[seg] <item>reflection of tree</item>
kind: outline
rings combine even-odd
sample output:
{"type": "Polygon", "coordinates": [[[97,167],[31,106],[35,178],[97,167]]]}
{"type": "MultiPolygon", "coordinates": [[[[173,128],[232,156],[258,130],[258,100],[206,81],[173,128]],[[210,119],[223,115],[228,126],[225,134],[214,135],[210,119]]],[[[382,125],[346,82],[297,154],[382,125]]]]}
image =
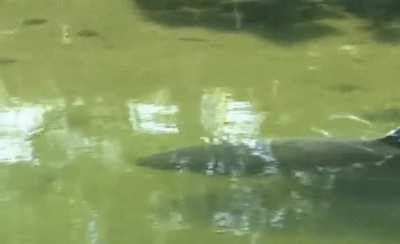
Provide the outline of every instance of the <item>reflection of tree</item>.
{"type": "Polygon", "coordinates": [[[336,0],[336,2],[344,6],[346,9],[348,11],[359,16],[367,18],[373,21],[380,21],[391,20],[394,18],[398,17],[400,9],[400,2],[395,0],[382,0],[378,1],[374,0],[336,0]]]}
{"type": "Polygon", "coordinates": [[[364,19],[368,22],[368,27],[372,32],[378,40],[385,42],[396,42],[400,40],[400,30],[399,26],[400,8],[400,2],[396,0],[378,0],[380,1],[372,0],[335,0],[346,9],[345,10],[355,15],[364,19]]]}
{"type": "Polygon", "coordinates": [[[340,17],[350,14],[365,19],[376,37],[384,41],[393,41],[400,37],[400,31],[395,24],[400,12],[400,3],[396,0],[384,0],[380,1],[372,0],[225,0],[213,1],[191,0],[133,0],[143,9],[146,15],[152,19],[172,26],[191,25],[197,25],[226,30],[234,30],[241,27],[245,31],[249,31],[263,37],[281,42],[292,42],[301,41],[330,34],[335,34],[338,30],[328,25],[322,24],[319,20],[340,17]]]}

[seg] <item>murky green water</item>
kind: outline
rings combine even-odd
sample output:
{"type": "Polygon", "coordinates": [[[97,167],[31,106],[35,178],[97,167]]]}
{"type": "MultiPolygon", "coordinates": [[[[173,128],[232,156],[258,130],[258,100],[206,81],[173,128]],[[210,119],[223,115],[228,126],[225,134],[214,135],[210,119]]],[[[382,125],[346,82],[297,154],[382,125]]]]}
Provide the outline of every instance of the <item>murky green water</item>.
{"type": "Polygon", "coordinates": [[[399,239],[398,227],[400,223],[400,196],[393,194],[375,194],[365,189],[355,192],[315,191],[280,177],[252,178],[213,177],[199,174],[158,171],[135,166],[136,158],[171,149],[203,143],[217,137],[240,141],[247,138],[325,137],[354,138],[375,138],[398,126],[400,119],[400,102],[398,94],[400,71],[398,4],[395,0],[378,1],[256,1],[247,4],[218,1],[116,0],[0,0],[0,244],[28,244],[79,243],[98,244],[151,243],[252,243],[397,243],[399,239]]]}

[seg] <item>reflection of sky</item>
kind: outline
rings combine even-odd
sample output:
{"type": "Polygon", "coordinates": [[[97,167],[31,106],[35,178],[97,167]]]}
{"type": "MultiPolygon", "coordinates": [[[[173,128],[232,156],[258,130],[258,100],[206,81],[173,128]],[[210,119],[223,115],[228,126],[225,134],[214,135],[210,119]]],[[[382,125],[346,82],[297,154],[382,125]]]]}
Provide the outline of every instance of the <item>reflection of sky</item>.
{"type": "Polygon", "coordinates": [[[33,153],[32,143],[30,137],[41,129],[43,121],[44,108],[39,106],[21,106],[23,107],[9,108],[4,111],[0,111],[0,164],[11,164],[24,161],[30,161],[34,160],[33,153]]]}
{"type": "Polygon", "coordinates": [[[165,105],[151,104],[137,103],[132,101],[128,102],[129,114],[129,119],[131,123],[134,130],[140,133],[153,134],[172,134],[180,132],[175,122],[176,118],[176,114],[180,111],[178,107],[174,105],[165,105]]]}
{"type": "Polygon", "coordinates": [[[235,101],[230,93],[222,89],[218,88],[212,90],[208,90],[203,94],[201,104],[201,121],[205,129],[211,133],[216,137],[230,140],[231,141],[238,141],[242,139],[256,137],[259,133],[261,124],[264,119],[264,114],[255,111],[251,103],[247,101],[235,101]]]}

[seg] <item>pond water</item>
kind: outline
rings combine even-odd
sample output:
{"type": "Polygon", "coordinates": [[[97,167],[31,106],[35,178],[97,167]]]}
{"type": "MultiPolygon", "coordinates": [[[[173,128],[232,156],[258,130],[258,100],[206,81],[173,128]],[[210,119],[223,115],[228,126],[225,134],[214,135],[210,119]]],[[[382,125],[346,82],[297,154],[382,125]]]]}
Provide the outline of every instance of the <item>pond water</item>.
{"type": "MultiPolygon", "coordinates": [[[[399,193],[377,194],[366,187],[361,190],[338,192],[331,189],[315,190],[313,186],[320,183],[298,184],[282,176],[258,177],[211,176],[186,172],[160,171],[137,166],[136,159],[156,153],[217,140],[241,141],[256,138],[328,137],[364,139],[378,138],[400,124],[399,80],[400,74],[400,7],[397,1],[303,0],[208,1],[192,0],[74,0],[64,1],[42,0],[0,0],[0,244],[29,244],[78,243],[99,244],[152,243],[156,244],[177,243],[319,243],[399,243],[400,197],[399,193]]],[[[392,186],[400,183],[392,179],[392,186]]]]}

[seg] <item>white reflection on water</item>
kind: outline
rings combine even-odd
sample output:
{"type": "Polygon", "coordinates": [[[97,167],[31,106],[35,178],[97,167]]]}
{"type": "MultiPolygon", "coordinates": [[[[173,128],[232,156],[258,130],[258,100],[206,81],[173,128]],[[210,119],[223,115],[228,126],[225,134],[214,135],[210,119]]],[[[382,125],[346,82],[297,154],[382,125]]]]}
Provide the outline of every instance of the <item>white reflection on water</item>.
{"type": "Polygon", "coordinates": [[[354,56],[359,54],[359,51],[357,46],[356,45],[346,44],[344,45],[342,45],[338,47],[338,49],[339,51],[349,53],[347,54],[352,55],[354,56]]]}
{"type": "Polygon", "coordinates": [[[65,45],[67,45],[71,44],[71,40],[70,27],[68,24],[62,24],[61,27],[61,43],[65,45]]]}
{"type": "Polygon", "coordinates": [[[271,218],[270,218],[269,222],[271,226],[271,227],[278,228],[282,228],[284,227],[284,223],[283,223],[285,219],[286,212],[286,208],[283,208],[276,210],[271,214],[271,218]]]}
{"type": "Polygon", "coordinates": [[[90,218],[88,225],[88,243],[91,244],[99,244],[99,234],[98,219],[98,215],[95,211],[91,211],[90,214],[89,218],[90,218]]]}
{"type": "Polygon", "coordinates": [[[260,132],[260,127],[265,118],[264,113],[257,112],[249,101],[236,101],[232,98],[232,94],[225,90],[217,87],[216,89],[208,90],[203,94],[201,101],[201,122],[205,129],[215,137],[221,139],[228,140],[233,143],[242,141],[245,139],[256,137],[260,132]]]}
{"type": "Polygon", "coordinates": [[[370,126],[372,126],[372,123],[369,121],[365,119],[359,117],[355,115],[349,114],[333,114],[328,118],[331,120],[344,119],[353,121],[357,122],[370,126]]]}
{"type": "Polygon", "coordinates": [[[325,137],[332,137],[331,133],[328,131],[324,129],[316,127],[314,127],[314,126],[310,128],[312,131],[317,133],[325,137]]]}
{"type": "Polygon", "coordinates": [[[179,133],[179,130],[175,121],[176,119],[176,115],[179,111],[179,108],[175,105],[163,105],[153,104],[137,103],[133,101],[130,101],[127,103],[129,111],[129,120],[131,123],[133,130],[140,133],[151,134],[172,134],[179,133]]]}
{"type": "Polygon", "coordinates": [[[27,105],[29,106],[9,107],[0,111],[0,164],[12,164],[20,162],[33,162],[34,160],[31,136],[42,130],[43,119],[43,115],[46,110],[44,107],[36,105],[27,105]]]}
{"type": "Polygon", "coordinates": [[[13,36],[17,33],[17,29],[15,28],[11,29],[0,29],[0,39],[2,39],[8,37],[13,36]]]}

